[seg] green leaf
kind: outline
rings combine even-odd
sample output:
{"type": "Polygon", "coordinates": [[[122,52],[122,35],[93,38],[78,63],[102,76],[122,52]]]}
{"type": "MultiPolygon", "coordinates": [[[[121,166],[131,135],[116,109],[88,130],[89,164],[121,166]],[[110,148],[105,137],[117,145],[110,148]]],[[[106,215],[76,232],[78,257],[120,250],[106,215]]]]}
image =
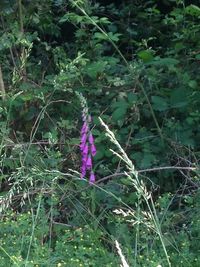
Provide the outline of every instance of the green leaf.
{"type": "Polygon", "coordinates": [[[99,160],[103,158],[104,156],[104,152],[101,150],[97,149],[97,152],[94,158],[96,159],[94,160],[99,160]]]}
{"type": "Polygon", "coordinates": [[[136,103],[138,99],[138,98],[137,94],[130,92],[132,93],[128,93],[127,98],[128,98],[128,102],[132,104],[136,103]]]}
{"type": "Polygon", "coordinates": [[[115,42],[119,41],[119,36],[120,38],[121,34],[110,32],[109,32],[106,34],[100,32],[96,32],[94,35],[94,38],[101,40],[111,40],[115,42]]]}
{"type": "Polygon", "coordinates": [[[170,101],[170,106],[173,108],[178,108],[183,107],[187,105],[188,105],[189,101],[188,100],[188,93],[186,89],[182,88],[177,88],[179,89],[176,89],[171,92],[170,101]]]}
{"type": "Polygon", "coordinates": [[[127,176],[126,178],[122,178],[121,177],[120,182],[125,185],[129,185],[132,186],[133,184],[133,183],[127,176]]]}
{"type": "Polygon", "coordinates": [[[195,89],[199,86],[198,85],[196,81],[197,80],[190,80],[188,84],[190,88],[195,89]]]}
{"type": "Polygon", "coordinates": [[[120,100],[116,102],[112,103],[112,107],[114,108],[127,107],[128,107],[128,103],[123,99],[121,100],[120,100]]]}
{"type": "Polygon", "coordinates": [[[121,108],[117,108],[114,112],[113,111],[112,118],[116,121],[120,120],[124,118],[126,114],[127,108],[123,107],[119,107],[121,108]]]}
{"type": "Polygon", "coordinates": [[[198,60],[200,60],[200,54],[198,54],[194,57],[198,60]]]}
{"type": "Polygon", "coordinates": [[[157,65],[166,66],[177,65],[179,62],[179,60],[172,58],[164,58],[156,57],[155,60],[150,64],[157,65]]]}
{"type": "Polygon", "coordinates": [[[94,38],[101,40],[107,40],[108,38],[106,35],[100,32],[95,32],[94,34],[94,38]]]}
{"type": "Polygon", "coordinates": [[[165,98],[158,96],[152,96],[151,98],[153,105],[153,109],[159,111],[164,111],[168,109],[169,108],[167,100],[165,98]]]}
{"type": "Polygon", "coordinates": [[[137,202],[138,198],[137,192],[133,192],[129,194],[127,198],[126,196],[126,203],[129,204],[133,204],[137,202]]]}
{"type": "Polygon", "coordinates": [[[186,15],[187,14],[194,16],[198,16],[196,17],[200,16],[200,7],[199,7],[195,5],[192,4],[188,6],[185,8],[186,15]]]}
{"type": "Polygon", "coordinates": [[[141,168],[146,168],[151,167],[153,162],[155,161],[155,156],[153,154],[149,153],[144,153],[141,163],[141,168]]]}
{"type": "Polygon", "coordinates": [[[104,24],[111,24],[111,23],[108,19],[107,17],[102,17],[99,19],[99,23],[104,24]]]}
{"type": "Polygon", "coordinates": [[[144,62],[148,62],[153,60],[154,57],[153,56],[152,52],[149,50],[143,50],[137,53],[138,57],[144,61],[144,62]]]}
{"type": "Polygon", "coordinates": [[[88,75],[89,76],[94,79],[94,77],[95,79],[97,75],[104,72],[106,67],[107,63],[106,61],[100,61],[92,63],[86,67],[86,72],[88,75]]]}
{"type": "Polygon", "coordinates": [[[125,100],[121,100],[121,101],[116,102],[111,106],[115,108],[116,108],[112,115],[112,117],[115,121],[122,120],[123,120],[125,116],[129,105],[128,104],[125,100]]]}
{"type": "Polygon", "coordinates": [[[118,42],[119,40],[119,38],[122,34],[110,32],[108,32],[109,39],[115,42],[118,42]]]}

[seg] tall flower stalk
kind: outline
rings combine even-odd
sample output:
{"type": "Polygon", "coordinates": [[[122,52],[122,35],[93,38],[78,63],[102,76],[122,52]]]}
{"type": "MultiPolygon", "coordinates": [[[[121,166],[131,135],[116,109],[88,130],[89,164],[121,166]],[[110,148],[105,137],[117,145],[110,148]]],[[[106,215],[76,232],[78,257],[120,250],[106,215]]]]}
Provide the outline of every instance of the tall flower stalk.
{"type": "Polygon", "coordinates": [[[81,137],[80,148],[82,161],[81,168],[81,178],[85,178],[85,177],[88,172],[90,176],[89,180],[90,184],[95,182],[95,175],[93,169],[93,158],[96,154],[96,147],[94,143],[94,138],[91,131],[91,123],[92,121],[91,116],[88,111],[87,101],[86,100],[81,93],[77,93],[78,98],[79,97],[82,109],[82,120],[83,124],[81,130],[81,137]]]}

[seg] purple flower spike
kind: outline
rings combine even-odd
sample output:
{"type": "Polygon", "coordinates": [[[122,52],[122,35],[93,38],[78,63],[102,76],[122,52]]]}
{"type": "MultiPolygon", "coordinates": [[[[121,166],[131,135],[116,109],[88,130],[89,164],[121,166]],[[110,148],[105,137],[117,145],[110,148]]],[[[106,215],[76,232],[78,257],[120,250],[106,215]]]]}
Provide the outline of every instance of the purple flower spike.
{"type": "Polygon", "coordinates": [[[88,115],[88,122],[90,123],[92,120],[91,115],[88,115]]]}
{"type": "Polygon", "coordinates": [[[94,139],[92,134],[90,133],[89,138],[89,142],[92,146],[94,143],[94,139]]]}
{"type": "Polygon", "coordinates": [[[81,135],[82,135],[88,132],[88,126],[86,122],[84,122],[84,123],[81,130],[81,135]]]}
{"type": "Polygon", "coordinates": [[[82,164],[85,165],[86,165],[87,161],[88,155],[83,155],[82,158],[82,164]]]}
{"type": "Polygon", "coordinates": [[[85,157],[85,154],[87,157],[88,153],[88,144],[85,144],[84,149],[83,147],[82,153],[85,157]]]}
{"type": "Polygon", "coordinates": [[[78,98],[79,97],[82,108],[82,122],[83,122],[80,133],[81,136],[80,147],[82,161],[81,164],[81,178],[87,177],[85,176],[90,173],[89,183],[94,183],[95,181],[95,175],[93,171],[92,166],[93,164],[92,159],[96,154],[97,151],[94,142],[94,138],[91,131],[92,118],[88,111],[87,101],[86,100],[81,93],[77,93],[78,98]]]}
{"type": "Polygon", "coordinates": [[[86,166],[84,165],[82,165],[81,170],[81,178],[84,178],[86,174],[86,166]]]}
{"type": "Polygon", "coordinates": [[[89,155],[87,159],[86,166],[87,169],[90,170],[92,169],[92,162],[91,155],[89,155]]]}
{"type": "Polygon", "coordinates": [[[90,176],[89,182],[92,183],[96,182],[95,181],[95,175],[93,171],[91,171],[90,176]]]}
{"type": "Polygon", "coordinates": [[[87,137],[87,135],[85,132],[81,137],[81,144],[80,147],[82,151],[84,149],[87,137]]]}
{"type": "Polygon", "coordinates": [[[86,116],[84,112],[82,115],[82,118],[85,123],[86,121],[86,116]]]}
{"type": "Polygon", "coordinates": [[[96,148],[94,144],[92,144],[91,147],[91,152],[92,156],[95,156],[96,154],[96,148]]]}

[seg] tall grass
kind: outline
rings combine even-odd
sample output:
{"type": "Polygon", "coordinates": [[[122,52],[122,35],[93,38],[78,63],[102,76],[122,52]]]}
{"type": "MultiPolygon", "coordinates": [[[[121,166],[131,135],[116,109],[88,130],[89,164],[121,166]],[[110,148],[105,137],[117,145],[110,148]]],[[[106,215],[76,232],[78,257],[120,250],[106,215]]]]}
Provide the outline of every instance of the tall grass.
{"type": "MultiPolygon", "coordinates": [[[[139,179],[139,175],[132,161],[131,161],[126,153],[117,140],[114,134],[103,121],[100,117],[99,119],[103,127],[105,128],[106,134],[109,138],[112,143],[116,146],[119,152],[117,152],[111,149],[111,152],[119,158],[124,162],[129,172],[125,172],[127,179],[131,181],[134,187],[137,192],[138,200],[138,204],[142,198],[146,204],[148,212],[148,216],[147,217],[149,221],[148,221],[144,224],[154,230],[154,232],[158,235],[165,254],[168,265],[170,267],[171,265],[165,244],[161,228],[161,225],[159,221],[154,203],[153,199],[152,198],[151,192],[148,191],[142,179],[139,179]]],[[[137,221],[136,224],[141,223],[141,219],[143,210],[138,205],[138,211],[141,210],[140,214],[136,213],[134,212],[136,211],[131,211],[132,216],[136,217],[137,221]]],[[[136,239],[137,241],[137,236],[136,239]]]]}

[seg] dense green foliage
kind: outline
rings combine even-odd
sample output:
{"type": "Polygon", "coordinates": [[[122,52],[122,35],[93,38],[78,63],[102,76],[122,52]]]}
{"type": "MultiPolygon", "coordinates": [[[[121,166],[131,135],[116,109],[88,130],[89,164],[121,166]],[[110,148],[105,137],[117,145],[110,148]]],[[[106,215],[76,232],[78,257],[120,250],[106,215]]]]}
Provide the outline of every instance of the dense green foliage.
{"type": "Polygon", "coordinates": [[[119,242],[122,252],[130,266],[161,266],[194,267],[200,266],[200,202],[199,193],[200,116],[199,112],[200,100],[200,79],[199,75],[200,51],[200,8],[197,1],[186,1],[180,0],[160,1],[152,0],[128,1],[50,0],[45,1],[11,0],[0,0],[0,7],[0,154],[0,266],[79,267],[84,266],[120,266],[122,260],[115,244],[115,239],[119,242]],[[90,114],[93,120],[93,132],[97,149],[94,168],[97,180],[94,185],[89,185],[87,179],[80,179],[80,152],[81,106],[76,92],[82,93],[87,100],[90,114]],[[109,126],[124,151],[110,141],[112,137],[99,120],[99,116],[109,126]],[[133,166],[126,158],[125,151],[140,176],[133,171],[133,166]],[[126,167],[132,172],[130,176],[125,175],[126,167]]]}

